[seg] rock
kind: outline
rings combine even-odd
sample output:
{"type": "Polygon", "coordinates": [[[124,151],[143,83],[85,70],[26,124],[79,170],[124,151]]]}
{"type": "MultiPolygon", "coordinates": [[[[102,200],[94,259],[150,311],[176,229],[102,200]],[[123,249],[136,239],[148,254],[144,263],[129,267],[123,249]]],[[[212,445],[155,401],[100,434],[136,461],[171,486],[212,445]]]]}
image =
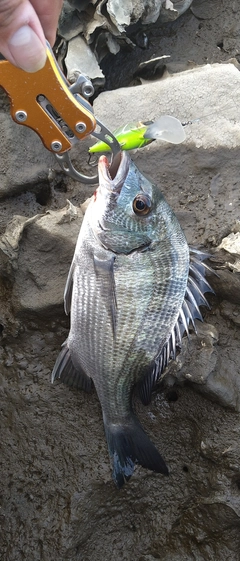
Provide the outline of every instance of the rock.
{"type": "Polygon", "coordinates": [[[126,0],[124,4],[120,4],[117,0],[108,0],[107,5],[107,9],[112,21],[117,27],[120,32],[124,32],[125,28],[132,23],[136,23],[140,18],[143,24],[155,23],[159,16],[163,2],[162,0],[151,0],[149,3],[145,0],[134,0],[132,1],[126,0]]]}
{"type": "Polygon", "coordinates": [[[68,44],[68,48],[67,55],[65,59],[65,64],[66,64],[68,79],[72,82],[71,77],[76,71],[84,74],[92,80],[93,84],[98,86],[103,85],[105,81],[104,76],[99,66],[96,58],[94,54],[90,48],[86,43],[84,39],[79,36],[71,40],[68,44]]]}
{"type": "Polygon", "coordinates": [[[9,108],[9,103],[6,95],[1,92],[1,103],[2,107],[0,111],[0,124],[2,136],[1,148],[0,187],[0,200],[10,196],[16,195],[28,190],[37,193],[50,190],[49,170],[55,166],[54,156],[45,149],[39,137],[28,127],[16,124],[11,118],[9,108]]]}
{"type": "Polygon", "coordinates": [[[189,8],[192,3],[192,0],[166,0],[163,4],[161,9],[160,16],[160,21],[163,22],[172,21],[176,19],[181,15],[189,8]]]}
{"type": "Polygon", "coordinates": [[[223,318],[230,320],[230,321],[238,327],[240,327],[240,309],[239,304],[235,304],[226,300],[226,301],[223,300],[220,305],[220,312],[223,318]]]}
{"type": "Polygon", "coordinates": [[[134,78],[138,77],[145,80],[155,80],[161,78],[166,68],[166,63],[168,58],[171,58],[167,55],[162,55],[164,56],[154,58],[139,64],[138,68],[134,73],[134,78]]]}
{"type": "MultiPolygon", "coordinates": [[[[240,286],[240,257],[239,236],[239,232],[233,233],[233,232],[223,239],[220,244],[211,257],[211,263],[216,271],[217,275],[212,275],[211,282],[213,287],[217,294],[231,302],[238,304],[240,303],[240,298],[239,294],[240,286]]],[[[234,228],[238,228],[237,220],[234,227],[234,228]]]]}
{"type": "Polygon", "coordinates": [[[179,74],[175,74],[168,78],[131,88],[124,88],[101,94],[94,102],[94,109],[101,121],[106,123],[111,130],[115,130],[128,122],[137,122],[141,120],[155,120],[161,115],[172,115],[185,124],[186,141],[176,148],[160,141],[155,141],[143,150],[141,149],[131,155],[141,170],[152,177],[154,169],[154,179],[164,192],[165,184],[168,201],[176,211],[184,211],[188,207],[190,222],[193,212],[195,216],[194,227],[187,226],[189,243],[217,246],[223,237],[231,231],[233,225],[239,217],[238,206],[239,192],[238,185],[240,170],[240,164],[237,156],[240,139],[240,121],[237,116],[236,109],[240,87],[240,73],[233,64],[198,67],[179,74]],[[224,216],[224,220],[220,220],[217,230],[212,223],[212,217],[224,216]],[[169,181],[174,187],[169,198],[168,190],[169,181]],[[232,93],[229,101],[229,86],[232,93]],[[160,157],[161,167],[157,163],[160,157]],[[237,157],[232,158],[233,151],[237,157]]]}
{"type": "Polygon", "coordinates": [[[220,245],[218,247],[219,250],[224,249],[230,253],[234,255],[236,255],[240,256],[240,232],[236,232],[238,233],[232,233],[222,240],[220,245]]]}
{"type": "MultiPolygon", "coordinates": [[[[163,377],[164,383],[168,386],[172,386],[175,381],[178,384],[187,383],[193,385],[194,389],[211,399],[225,407],[229,407],[233,410],[240,412],[240,383],[239,376],[237,372],[237,360],[233,354],[231,359],[226,366],[222,357],[222,352],[218,350],[218,333],[215,327],[206,323],[201,324],[197,321],[197,334],[191,334],[188,340],[184,338],[181,352],[174,363],[169,365],[168,369],[164,372],[163,377]]],[[[239,326],[240,322],[238,324],[239,312],[233,316],[233,311],[230,304],[227,302],[221,310],[224,317],[233,318],[234,323],[239,326]],[[227,315],[226,309],[229,310],[230,306],[230,310],[227,315]]]]}
{"type": "Polygon", "coordinates": [[[221,7],[218,0],[212,0],[210,4],[209,4],[208,0],[201,0],[201,3],[197,0],[193,0],[191,7],[191,10],[195,17],[199,18],[200,20],[209,19],[211,20],[215,18],[220,13],[221,9],[221,7]]]}
{"type": "Polygon", "coordinates": [[[217,360],[217,351],[215,347],[218,341],[218,333],[215,327],[206,323],[201,324],[198,320],[197,323],[197,333],[189,335],[189,342],[186,337],[183,341],[183,347],[181,352],[178,356],[173,366],[166,370],[163,377],[171,380],[171,376],[175,376],[178,382],[188,381],[188,382],[201,385],[207,385],[208,378],[215,368],[217,360]]]}
{"type": "MultiPolygon", "coordinates": [[[[227,262],[220,271],[217,265],[216,271],[218,276],[211,276],[211,284],[215,292],[219,298],[226,299],[233,303],[240,304],[240,295],[239,291],[240,287],[240,277],[239,272],[234,273],[234,266],[227,262]],[[228,270],[229,265],[233,270],[228,270]]],[[[212,259],[211,260],[215,266],[216,261],[212,259]]]]}
{"type": "Polygon", "coordinates": [[[78,10],[71,6],[69,2],[64,1],[62,11],[59,18],[58,27],[58,34],[66,40],[69,41],[74,37],[75,37],[84,30],[84,23],[83,18],[80,17],[78,10]]]}
{"type": "MultiPolygon", "coordinates": [[[[85,2],[69,1],[65,0],[59,20],[58,31],[59,35],[68,41],[79,35],[83,35],[93,52],[98,54],[98,63],[109,52],[115,54],[119,51],[122,44],[127,44],[136,45],[130,39],[126,37],[126,30],[130,26],[140,22],[140,27],[155,23],[160,15],[163,22],[176,19],[187,10],[193,0],[151,0],[151,2],[144,0],[127,0],[123,3],[120,3],[116,0],[102,0],[99,2],[85,2]],[[102,47],[105,41],[105,49],[102,47]]],[[[87,52],[86,46],[83,50],[87,52]]]]}
{"type": "MultiPolygon", "coordinates": [[[[25,319],[34,316],[50,317],[56,315],[56,310],[63,311],[63,294],[66,281],[66,271],[70,266],[76,241],[81,225],[83,214],[81,210],[68,203],[67,207],[59,211],[50,211],[46,214],[23,220],[23,217],[14,217],[6,232],[0,240],[0,248],[9,257],[8,268],[10,261],[14,274],[14,280],[12,290],[12,301],[11,305],[15,317],[25,319]],[[51,269],[55,274],[49,273],[51,269]]],[[[8,274],[6,270],[5,277],[8,274]]]]}
{"type": "Polygon", "coordinates": [[[225,268],[226,268],[235,273],[240,273],[240,232],[233,232],[226,237],[222,239],[221,243],[218,247],[218,250],[225,249],[225,268]],[[228,260],[228,257],[230,253],[230,260],[228,260]],[[231,259],[233,255],[234,259],[231,259]]]}
{"type": "MultiPolygon", "coordinates": [[[[94,111],[112,128],[120,127],[130,114],[133,121],[155,119],[162,114],[170,114],[180,119],[183,124],[185,122],[187,138],[184,145],[190,150],[193,143],[197,149],[236,148],[240,139],[240,123],[237,118],[235,109],[240,85],[240,74],[233,64],[226,65],[208,65],[190,70],[170,77],[170,79],[155,81],[137,88],[125,88],[103,93],[95,100],[94,111]],[[233,97],[229,103],[229,92],[227,82],[231,84],[233,91],[233,97]]],[[[149,152],[156,151],[156,144],[149,146],[149,152]]]]}
{"type": "Polygon", "coordinates": [[[47,317],[48,319],[56,317],[56,310],[63,317],[63,294],[66,281],[66,270],[70,267],[76,241],[81,225],[83,214],[80,208],[76,208],[69,201],[67,206],[59,211],[50,211],[43,215],[37,215],[28,219],[21,216],[15,216],[9,224],[5,232],[0,238],[0,300],[1,304],[0,321],[0,330],[4,331],[3,336],[7,337],[18,332],[22,322],[28,322],[33,318],[39,321],[47,317]],[[7,282],[9,288],[7,295],[5,286],[7,282]],[[50,274],[50,269],[55,272],[50,274]]]}

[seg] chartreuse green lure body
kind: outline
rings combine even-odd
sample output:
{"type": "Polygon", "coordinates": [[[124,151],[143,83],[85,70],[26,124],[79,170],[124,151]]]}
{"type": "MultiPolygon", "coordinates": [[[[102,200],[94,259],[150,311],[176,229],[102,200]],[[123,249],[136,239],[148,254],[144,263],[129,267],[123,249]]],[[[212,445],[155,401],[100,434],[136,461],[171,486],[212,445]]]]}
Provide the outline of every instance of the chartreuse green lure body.
{"type": "MultiPolygon", "coordinates": [[[[185,140],[185,131],[180,121],[174,117],[165,115],[155,121],[149,121],[133,123],[129,123],[118,129],[114,132],[114,136],[118,141],[123,151],[126,151],[143,147],[149,144],[154,140],[161,140],[175,144],[179,144],[185,140]]],[[[110,151],[110,146],[103,142],[99,141],[88,149],[90,153],[101,153],[110,151]]]]}

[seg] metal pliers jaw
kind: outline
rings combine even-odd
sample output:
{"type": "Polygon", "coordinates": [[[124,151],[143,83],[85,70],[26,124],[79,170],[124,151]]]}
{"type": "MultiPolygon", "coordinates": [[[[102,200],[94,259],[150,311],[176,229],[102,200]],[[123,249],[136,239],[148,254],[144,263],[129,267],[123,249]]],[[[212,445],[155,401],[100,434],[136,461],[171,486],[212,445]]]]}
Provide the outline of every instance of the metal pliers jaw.
{"type": "MultiPolygon", "coordinates": [[[[99,140],[105,139],[104,142],[109,146],[112,153],[112,158],[109,170],[110,175],[113,167],[118,166],[120,162],[121,147],[119,143],[113,134],[109,130],[106,126],[101,123],[98,119],[95,119],[98,127],[99,131],[94,130],[91,135],[95,137],[99,140]]],[[[75,169],[71,161],[70,155],[69,151],[59,154],[54,154],[59,164],[65,173],[71,177],[86,184],[94,184],[98,183],[98,175],[92,176],[87,176],[81,173],[75,169]]]]}
{"type": "Polygon", "coordinates": [[[112,162],[118,160],[121,150],[120,145],[111,132],[99,121],[94,116],[92,107],[87,99],[93,92],[93,87],[89,79],[81,74],[74,84],[70,85],[58,65],[48,42],[46,42],[47,59],[44,68],[35,73],[28,73],[14,66],[5,59],[0,60],[0,85],[8,94],[11,104],[11,115],[15,122],[32,128],[40,137],[45,147],[56,155],[57,160],[64,172],[78,181],[89,184],[94,184],[98,182],[98,176],[86,176],[75,169],[72,165],[69,152],[74,144],[90,135],[102,140],[110,146],[112,153],[112,162]]]}

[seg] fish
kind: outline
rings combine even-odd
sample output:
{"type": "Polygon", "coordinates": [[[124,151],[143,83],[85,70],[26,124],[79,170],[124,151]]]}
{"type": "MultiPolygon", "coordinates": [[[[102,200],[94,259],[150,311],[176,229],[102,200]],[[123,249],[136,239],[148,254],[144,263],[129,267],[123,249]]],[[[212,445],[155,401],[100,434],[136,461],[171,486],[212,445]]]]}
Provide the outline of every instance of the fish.
{"type": "Polygon", "coordinates": [[[181,348],[181,341],[185,332],[189,332],[190,323],[196,329],[195,318],[202,320],[200,305],[209,306],[204,293],[212,290],[204,275],[208,267],[205,263],[206,254],[189,246],[180,224],[158,187],[142,174],[126,152],[122,152],[120,163],[113,178],[110,173],[111,169],[106,156],[101,156],[98,163],[99,185],[86,211],[77,242],[64,293],[65,312],[70,315],[70,330],[54,366],[51,381],[59,380],[70,386],[90,392],[95,387],[101,406],[104,426],[114,481],[119,489],[132,477],[136,464],[167,476],[169,472],[165,461],[143,428],[134,411],[132,402],[133,392],[137,391],[144,406],[151,402],[151,394],[165,369],[181,348]]]}

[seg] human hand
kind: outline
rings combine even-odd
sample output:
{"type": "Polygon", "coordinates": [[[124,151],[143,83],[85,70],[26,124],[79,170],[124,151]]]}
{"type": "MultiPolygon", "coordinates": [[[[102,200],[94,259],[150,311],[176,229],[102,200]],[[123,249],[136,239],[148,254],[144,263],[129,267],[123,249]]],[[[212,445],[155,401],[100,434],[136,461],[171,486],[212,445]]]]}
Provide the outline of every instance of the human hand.
{"type": "Polygon", "coordinates": [[[46,38],[52,46],[55,40],[58,19],[62,6],[63,0],[0,0],[0,51],[5,58],[15,65],[29,72],[35,72],[44,66],[46,59],[46,38]]]}

